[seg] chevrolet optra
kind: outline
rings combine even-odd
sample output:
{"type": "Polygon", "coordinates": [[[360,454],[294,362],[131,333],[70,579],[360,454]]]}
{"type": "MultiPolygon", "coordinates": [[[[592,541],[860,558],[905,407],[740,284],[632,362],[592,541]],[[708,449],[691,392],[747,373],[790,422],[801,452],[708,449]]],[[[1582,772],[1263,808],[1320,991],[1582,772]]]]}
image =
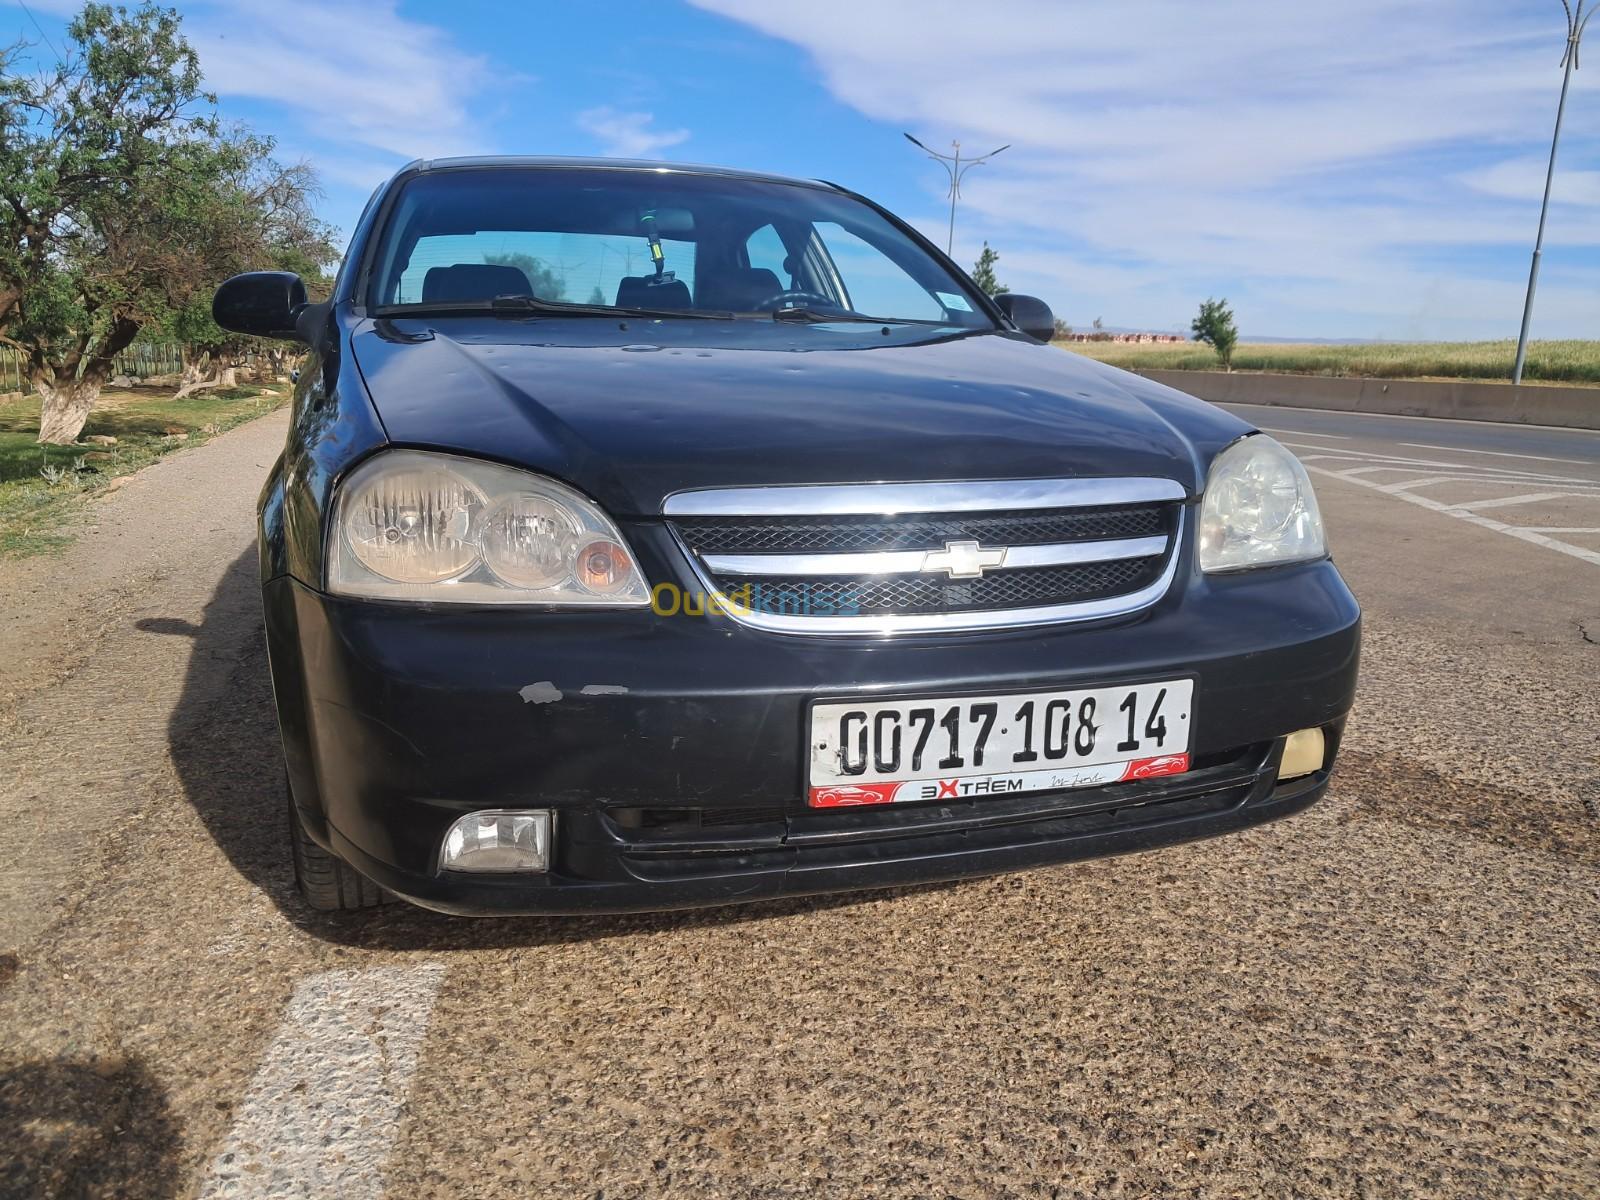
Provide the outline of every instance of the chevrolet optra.
{"type": "Polygon", "coordinates": [[[311,304],[298,277],[273,271],[234,277],[216,293],[214,315],[226,329],[306,344],[288,441],[260,499],[260,566],[271,671],[287,769],[290,848],[303,895],[317,908],[361,908],[393,895],[451,913],[637,911],[964,877],[1156,847],[1242,829],[1305,809],[1326,790],[1357,679],[1360,611],[1332,562],[1308,474],[1288,451],[1241,419],[1163,386],[1052,347],[1048,307],[1025,295],[988,296],[916,230],[844,187],[720,169],[594,160],[465,159],[412,163],[377,191],[359,222],[329,300],[311,304]]]}

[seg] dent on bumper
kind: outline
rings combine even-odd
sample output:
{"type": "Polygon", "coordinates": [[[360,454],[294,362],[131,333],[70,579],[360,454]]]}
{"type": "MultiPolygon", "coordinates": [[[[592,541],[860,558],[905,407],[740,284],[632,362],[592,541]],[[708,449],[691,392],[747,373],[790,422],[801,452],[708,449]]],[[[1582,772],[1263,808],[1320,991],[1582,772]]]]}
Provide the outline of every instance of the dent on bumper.
{"type": "Polygon", "coordinates": [[[292,787],[313,834],[381,884],[420,903],[453,911],[585,911],[651,909],[961,877],[1142,848],[1243,828],[1310,804],[1326,785],[1326,771],[1299,787],[1260,780],[1224,805],[1148,820],[1086,821],[1080,811],[999,828],[864,842],[851,852],[785,845],[677,865],[630,850],[603,813],[616,807],[781,808],[804,814],[805,720],[809,701],[857,694],[962,693],[1086,685],[1188,673],[1197,679],[1193,752],[1200,757],[1263,748],[1297,728],[1339,725],[1353,699],[1359,650],[1359,610],[1331,564],[1320,563],[1249,577],[1194,581],[1139,618],[1111,624],[872,644],[756,632],[717,618],[660,619],[646,613],[543,613],[411,608],[329,598],[284,577],[265,586],[269,647],[292,787]],[[471,810],[495,807],[548,807],[558,810],[557,863],[548,879],[476,879],[437,873],[438,842],[451,819],[471,810]]]}

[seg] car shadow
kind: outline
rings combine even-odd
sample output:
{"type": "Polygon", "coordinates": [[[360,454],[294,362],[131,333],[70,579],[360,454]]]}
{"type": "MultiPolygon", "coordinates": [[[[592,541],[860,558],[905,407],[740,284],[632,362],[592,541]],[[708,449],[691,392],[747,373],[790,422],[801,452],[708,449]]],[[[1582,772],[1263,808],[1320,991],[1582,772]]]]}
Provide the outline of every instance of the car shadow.
{"type": "Polygon", "coordinates": [[[29,1062],[0,1068],[0,1129],[5,1151],[0,1157],[0,1195],[20,1197],[138,1197],[142,1200],[162,1200],[179,1195],[181,1139],[162,1088],[137,1058],[75,1060],[62,1058],[29,1062]]]}
{"type": "Polygon", "coordinates": [[[145,618],[137,624],[146,632],[192,638],[193,646],[181,694],[168,726],[169,752],[185,795],[232,866],[273,901],[287,919],[313,936],[343,945],[377,949],[434,950],[553,945],[666,930],[741,924],[839,908],[891,902],[904,894],[969,886],[959,882],[762,901],[738,905],[660,913],[572,917],[455,918],[399,903],[356,913],[321,913],[306,906],[294,885],[288,850],[281,748],[267,663],[254,544],[223,573],[198,625],[174,618],[145,618]]]}

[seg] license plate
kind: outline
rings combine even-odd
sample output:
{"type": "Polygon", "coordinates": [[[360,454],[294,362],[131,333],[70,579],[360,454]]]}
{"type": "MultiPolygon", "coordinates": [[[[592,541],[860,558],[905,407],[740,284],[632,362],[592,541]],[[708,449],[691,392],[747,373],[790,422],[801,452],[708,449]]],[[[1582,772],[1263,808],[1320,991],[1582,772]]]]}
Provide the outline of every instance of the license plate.
{"type": "Polygon", "coordinates": [[[1086,787],[1181,774],[1188,771],[1193,680],[1171,681],[1055,692],[859,703],[817,703],[811,708],[809,806],[823,808],[977,798],[1086,787]]]}

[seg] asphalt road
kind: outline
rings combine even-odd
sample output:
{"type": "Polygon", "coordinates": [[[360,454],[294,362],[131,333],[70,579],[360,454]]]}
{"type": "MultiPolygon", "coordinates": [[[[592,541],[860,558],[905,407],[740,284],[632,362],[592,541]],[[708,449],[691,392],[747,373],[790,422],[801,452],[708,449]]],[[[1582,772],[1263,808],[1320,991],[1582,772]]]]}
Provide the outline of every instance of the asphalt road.
{"type": "Polygon", "coordinates": [[[661,916],[461,922],[398,907],[345,919],[312,914],[295,899],[285,854],[278,749],[259,633],[250,515],[257,485],[284,432],[276,415],[165,461],[96,506],[86,535],[62,557],[0,566],[0,817],[9,831],[0,865],[0,1196],[412,1197],[1591,1196],[1600,1191],[1600,948],[1600,435],[1255,408],[1243,411],[1303,455],[1316,480],[1339,561],[1368,614],[1362,692],[1334,789],[1307,814],[1244,835],[1179,849],[955,885],[661,916]]]}

